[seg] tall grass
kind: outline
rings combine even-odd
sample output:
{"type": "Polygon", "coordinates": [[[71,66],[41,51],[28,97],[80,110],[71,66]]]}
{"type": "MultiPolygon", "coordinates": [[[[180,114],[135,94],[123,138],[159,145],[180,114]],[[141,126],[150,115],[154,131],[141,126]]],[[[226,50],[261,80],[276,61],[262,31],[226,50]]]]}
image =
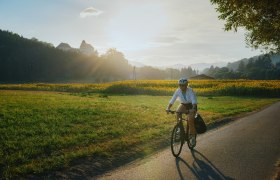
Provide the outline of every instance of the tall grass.
{"type": "MultiPolygon", "coordinates": [[[[32,90],[49,91],[72,92],[97,93],[120,94],[132,95],[132,94],[155,95],[168,95],[172,94],[174,90],[177,86],[177,81],[173,80],[137,80],[135,81],[129,80],[125,81],[121,81],[108,83],[98,84],[49,84],[45,83],[25,84],[4,84],[0,85],[0,89],[21,90],[32,90]]],[[[230,96],[252,96],[275,97],[280,97],[280,80],[190,80],[190,87],[192,87],[198,95],[205,96],[213,95],[218,96],[223,95],[230,96]]]]}

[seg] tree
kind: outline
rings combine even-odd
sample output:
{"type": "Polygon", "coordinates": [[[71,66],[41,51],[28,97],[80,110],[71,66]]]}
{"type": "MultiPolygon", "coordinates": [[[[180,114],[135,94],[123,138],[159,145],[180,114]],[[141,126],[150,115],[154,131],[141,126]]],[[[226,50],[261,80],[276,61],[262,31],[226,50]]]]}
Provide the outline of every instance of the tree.
{"type": "Polygon", "coordinates": [[[244,28],[248,31],[246,34],[246,43],[250,46],[257,49],[258,48],[268,50],[274,52],[280,52],[280,6],[279,0],[210,0],[212,4],[217,5],[216,10],[220,13],[219,18],[226,21],[225,26],[225,30],[228,31],[233,29],[235,32],[240,27],[244,28]]]}
{"type": "Polygon", "coordinates": [[[280,69],[280,62],[277,62],[279,63],[275,63],[277,64],[275,65],[277,69],[280,69]]]}
{"type": "Polygon", "coordinates": [[[245,70],[245,65],[244,61],[241,61],[238,66],[237,71],[240,72],[244,72],[245,70]]]}
{"type": "Polygon", "coordinates": [[[124,54],[121,52],[120,52],[113,48],[111,48],[103,55],[100,57],[103,59],[103,63],[102,66],[104,74],[102,74],[106,77],[110,77],[109,80],[112,81],[118,80],[129,79],[129,75],[132,68],[133,67],[129,65],[127,60],[125,58],[124,54]]]}
{"type": "Polygon", "coordinates": [[[250,58],[246,66],[246,69],[247,71],[254,67],[254,63],[252,58],[250,58]]]}
{"type": "Polygon", "coordinates": [[[189,66],[188,68],[182,68],[181,71],[181,77],[189,77],[187,78],[197,75],[196,71],[194,70],[189,66]]]}
{"type": "Polygon", "coordinates": [[[265,56],[260,56],[254,63],[254,67],[261,69],[271,69],[273,66],[272,62],[269,55],[263,55],[265,56]]]}

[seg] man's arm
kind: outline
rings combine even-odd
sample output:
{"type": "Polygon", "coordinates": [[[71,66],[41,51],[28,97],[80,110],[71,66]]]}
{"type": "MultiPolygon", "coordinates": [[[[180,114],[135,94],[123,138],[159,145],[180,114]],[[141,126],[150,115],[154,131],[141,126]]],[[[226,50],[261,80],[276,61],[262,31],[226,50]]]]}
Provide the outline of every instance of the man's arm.
{"type": "Polygon", "coordinates": [[[192,111],[193,109],[196,113],[197,109],[197,100],[196,95],[192,89],[191,94],[192,107],[192,111]]]}
{"type": "Polygon", "coordinates": [[[176,90],[173,95],[170,101],[169,102],[169,103],[166,110],[168,113],[170,110],[170,109],[176,100],[178,96],[177,90],[176,90]]]}
{"type": "Polygon", "coordinates": [[[166,110],[170,110],[173,104],[169,104],[166,110]]]}

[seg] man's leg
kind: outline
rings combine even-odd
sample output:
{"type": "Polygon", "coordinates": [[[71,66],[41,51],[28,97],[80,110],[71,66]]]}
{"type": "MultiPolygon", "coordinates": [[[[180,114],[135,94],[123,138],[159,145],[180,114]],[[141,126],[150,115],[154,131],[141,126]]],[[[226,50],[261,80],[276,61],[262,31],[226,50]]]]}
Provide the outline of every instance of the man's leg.
{"type": "Polygon", "coordinates": [[[178,120],[180,118],[182,118],[182,114],[187,112],[186,107],[184,105],[180,104],[177,109],[176,111],[177,119],[178,120]]]}
{"type": "Polygon", "coordinates": [[[195,111],[194,110],[190,110],[188,116],[188,121],[190,129],[190,134],[192,135],[196,135],[196,130],[194,125],[195,115],[195,111]]]}

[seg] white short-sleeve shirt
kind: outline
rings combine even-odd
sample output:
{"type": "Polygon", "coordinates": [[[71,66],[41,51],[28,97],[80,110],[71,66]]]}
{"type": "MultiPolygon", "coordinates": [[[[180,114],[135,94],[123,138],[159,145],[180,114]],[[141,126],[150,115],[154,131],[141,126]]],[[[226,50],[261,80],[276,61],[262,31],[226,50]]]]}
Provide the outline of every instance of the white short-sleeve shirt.
{"type": "Polygon", "coordinates": [[[193,88],[187,87],[186,93],[185,94],[185,98],[184,98],[182,90],[179,88],[174,92],[173,96],[169,102],[170,104],[174,104],[174,103],[178,97],[180,99],[178,100],[182,103],[186,104],[188,103],[197,104],[197,99],[195,94],[192,89],[193,88]]]}

